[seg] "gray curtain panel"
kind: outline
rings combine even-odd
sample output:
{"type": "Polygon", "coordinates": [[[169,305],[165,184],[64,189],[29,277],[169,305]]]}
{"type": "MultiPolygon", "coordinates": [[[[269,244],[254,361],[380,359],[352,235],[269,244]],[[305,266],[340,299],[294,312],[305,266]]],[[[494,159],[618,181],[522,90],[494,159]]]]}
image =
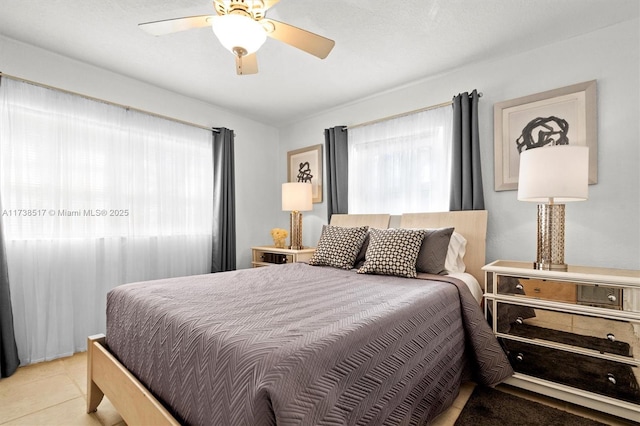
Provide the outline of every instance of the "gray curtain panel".
{"type": "Polygon", "coordinates": [[[325,141],[326,163],[327,208],[328,214],[328,220],[330,223],[332,214],[348,214],[348,132],[346,126],[338,126],[324,130],[325,141]]]}
{"type": "MultiPolygon", "coordinates": [[[[14,373],[19,365],[18,352],[15,339],[8,273],[4,237],[4,228],[0,220],[0,378],[8,377],[14,373]]],[[[0,202],[0,212],[2,207],[0,202]]]]}
{"type": "Polygon", "coordinates": [[[450,211],[469,210],[484,210],[484,202],[479,141],[478,116],[478,107],[479,95],[475,89],[471,94],[465,92],[453,97],[453,133],[450,205],[450,211]]]}
{"type": "Polygon", "coordinates": [[[8,273],[4,240],[4,230],[0,222],[0,378],[8,377],[14,373],[19,365],[18,352],[15,339],[8,273]]]}
{"type": "Polygon", "coordinates": [[[213,212],[213,232],[212,261],[211,272],[217,272],[236,270],[236,231],[235,210],[234,131],[224,128],[217,128],[212,130],[213,140],[214,205],[213,212]]]}

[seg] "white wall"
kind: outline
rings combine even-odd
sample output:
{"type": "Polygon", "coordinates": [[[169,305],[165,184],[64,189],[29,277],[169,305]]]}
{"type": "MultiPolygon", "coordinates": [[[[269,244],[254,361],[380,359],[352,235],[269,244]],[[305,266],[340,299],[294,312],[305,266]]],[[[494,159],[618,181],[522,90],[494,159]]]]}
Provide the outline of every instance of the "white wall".
{"type": "Polygon", "coordinates": [[[272,171],[277,160],[278,129],[250,120],[216,107],[133,79],[0,36],[0,71],[24,79],[166,116],[208,127],[226,127],[235,130],[237,250],[237,263],[239,268],[249,267],[251,254],[249,247],[256,243],[254,236],[267,233],[272,224],[271,218],[279,212],[279,181],[272,171]],[[273,202],[278,199],[278,206],[273,202]]]}
{"type": "MultiPolygon", "coordinates": [[[[589,186],[589,201],[566,204],[566,263],[630,269],[640,269],[640,116],[638,96],[640,92],[640,70],[639,21],[636,19],[542,48],[495,60],[468,65],[451,72],[331,110],[280,129],[279,177],[282,182],[286,180],[286,151],[323,142],[323,129],[339,125],[350,125],[447,101],[455,94],[476,89],[484,93],[479,108],[485,202],[489,215],[487,242],[487,261],[502,259],[533,261],[536,254],[536,204],[516,201],[516,191],[494,192],[493,103],[595,79],[598,87],[598,184],[589,186]]],[[[318,240],[322,223],[326,223],[326,202],[315,205],[314,211],[305,213],[303,244],[314,245],[318,240]]],[[[279,224],[286,224],[286,215],[280,213],[279,224]]]]}
{"type": "MultiPolygon", "coordinates": [[[[346,105],[279,129],[255,122],[211,105],[0,36],[0,71],[26,79],[206,126],[223,126],[236,130],[237,260],[240,268],[250,265],[250,245],[270,244],[269,230],[275,226],[288,228],[288,215],[280,210],[280,184],[286,180],[286,152],[292,149],[323,143],[323,129],[338,125],[350,125],[443,102],[460,92],[477,89],[485,94],[480,103],[480,127],[486,207],[489,211],[487,261],[502,258],[530,261],[535,258],[536,209],[534,204],[518,202],[514,191],[494,192],[493,184],[493,103],[593,79],[598,79],[598,129],[599,183],[590,187],[590,198],[587,202],[567,204],[567,228],[566,259],[568,263],[640,269],[640,143],[639,118],[640,70],[639,23],[637,19],[547,47],[496,60],[472,64],[457,70],[346,105]]],[[[326,217],[326,202],[314,205],[314,211],[304,213],[304,245],[315,245],[326,217]]]]}

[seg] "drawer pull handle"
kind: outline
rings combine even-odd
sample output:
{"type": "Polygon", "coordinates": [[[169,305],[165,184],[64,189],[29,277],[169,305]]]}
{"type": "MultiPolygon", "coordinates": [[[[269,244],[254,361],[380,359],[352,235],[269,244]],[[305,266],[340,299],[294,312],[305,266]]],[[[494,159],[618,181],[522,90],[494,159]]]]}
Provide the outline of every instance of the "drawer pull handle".
{"type": "Polygon", "coordinates": [[[536,293],[540,293],[541,291],[542,290],[538,287],[536,287],[535,289],[534,287],[534,292],[536,293]]]}
{"type": "Polygon", "coordinates": [[[518,318],[514,321],[519,325],[522,325],[524,321],[522,317],[516,317],[518,318]]]}
{"type": "Polygon", "coordinates": [[[612,333],[608,333],[607,336],[606,336],[609,341],[614,342],[615,342],[616,338],[615,340],[615,335],[612,333]]]}
{"type": "Polygon", "coordinates": [[[613,374],[612,373],[608,373],[607,376],[607,378],[610,383],[615,385],[617,383],[615,378],[613,374]]]}
{"type": "Polygon", "coordinates": [[[519,283],[514,287],[518,290],[523,290],[524,288],[522,284],[519,283]]]}
{"type": "Polygon", "coordinates": [[[522,353],[518,353],[516,356],[516,360],[519,362],[522,362],[524,359],[524,355],[522,353]]]}
{"type": "Polygon", "coordinates": [[[618,301],[617,300],[616,296],[613,294],[609,294],[607,297],[609,301],[614,302],[618,301]]]}

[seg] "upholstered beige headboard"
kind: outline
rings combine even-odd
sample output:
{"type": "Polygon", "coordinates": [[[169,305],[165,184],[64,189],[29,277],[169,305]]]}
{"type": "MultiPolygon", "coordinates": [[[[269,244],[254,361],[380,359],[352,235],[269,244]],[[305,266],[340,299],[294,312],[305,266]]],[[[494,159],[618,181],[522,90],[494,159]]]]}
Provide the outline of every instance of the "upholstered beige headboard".
{"type": "Polygon", "coordinates": [[[484,274],[481,268],[485,265],[486,236],[488,213],[486,210],[476,210],[474,211],[463,211],[428,213],[417,213],[403,214],[400,223],[400,227],[405,228],[431,228],[454,227],[456,232],[464,236],[467,241],[466,250],[464,260],[466,267],[466,271],[475,277],[484,289],[484,274]]]}
{"type": "Polygon", "coordinates": [[[332,214],[330,225],[335,226],[348,227],[367,226],[378,229],[388,229],[390,218],[390,214],[332,214]]]}

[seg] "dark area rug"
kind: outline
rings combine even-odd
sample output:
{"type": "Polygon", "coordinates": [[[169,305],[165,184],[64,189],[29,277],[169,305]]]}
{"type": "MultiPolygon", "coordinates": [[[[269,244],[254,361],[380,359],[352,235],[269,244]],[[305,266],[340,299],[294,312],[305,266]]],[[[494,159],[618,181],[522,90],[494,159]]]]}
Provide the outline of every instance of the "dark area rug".
{"type": "Polygon", "coordinates": [[[527,426],[606,426],[605,424],[585,418],[551,407],[515,396],[498,390],[482,386],[476,386],[469,400],[456,421],[455,426],[506,426],[510,425],[527,426]]]}

